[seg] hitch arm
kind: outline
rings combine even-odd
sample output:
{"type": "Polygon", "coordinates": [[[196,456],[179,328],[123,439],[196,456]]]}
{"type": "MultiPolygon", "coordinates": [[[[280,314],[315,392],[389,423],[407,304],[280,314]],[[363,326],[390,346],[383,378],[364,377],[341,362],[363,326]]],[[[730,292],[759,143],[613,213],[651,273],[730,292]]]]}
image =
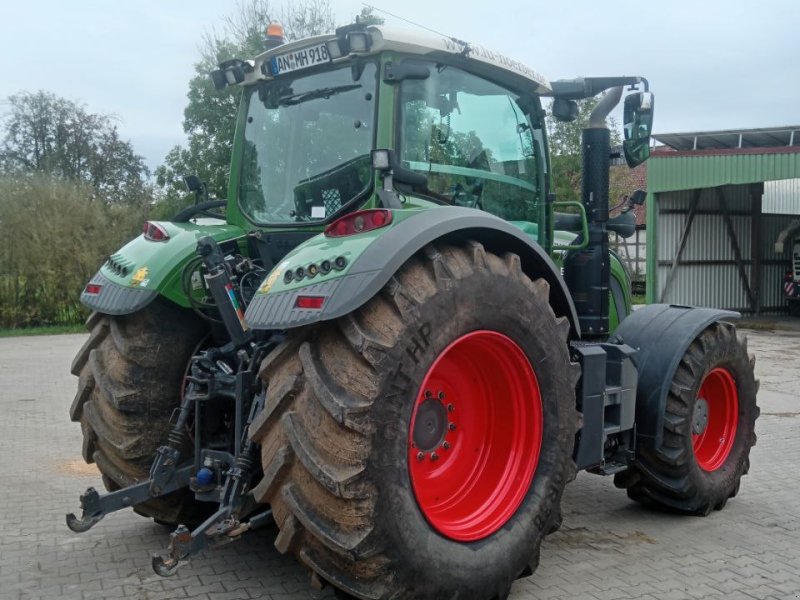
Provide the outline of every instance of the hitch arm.
{"type": "MultiPolygon", "coordinates": [[[[174,575],[182,564],[186,563],[190,557],[207,548],[231,542],[250,529],[255,529],[272,522],[272,512],[268,509],[252,517],[246,522],[240,521],[240,514],[245,507],[253,471],[257,464],[257,445],[245,435],[234,463],[227,472],[221,495],[219,509],[192,532],[181,523],[170,536],[170,544],[165,552],[152,556],[152,568],[157,574],[165,577],[174,575]]],[[[260,394],[252,403],[245,427],[245,433],[256,416],[263,408],[266,395],[260,394]]]]}
{"type": "Polygon", "coordinates": [[[245,523],[230,515],[230,506],[221,506],[219,510],[193,531],[180,524],[170,536],[170,543],[167,551],[161,554],[155,554],[152,558],[152,567],[155,573],[163,577],[168,577],[174,575],[180,566],[188,561],[189,557],[211,546],[219,546],[234,541],[246,531],[260,528],[273,522],[272,511],[268,509],[252,517],[245,523]]]}
{"type": "Polygon", "coordinates": [[[66,525],[77,534],[88,530],[108,514],[122,509],[174,491],[188,485],[193,467],[190,465],[176,470],[169,482],[159,489],[159,493],[154,495],[151,491],[151,480],[146,480],[140,483],[106,494],[101,495],[94,487],[88,488],[80,497],[82,512],[81,519],[73,513],[66,514],[66,525]]]}

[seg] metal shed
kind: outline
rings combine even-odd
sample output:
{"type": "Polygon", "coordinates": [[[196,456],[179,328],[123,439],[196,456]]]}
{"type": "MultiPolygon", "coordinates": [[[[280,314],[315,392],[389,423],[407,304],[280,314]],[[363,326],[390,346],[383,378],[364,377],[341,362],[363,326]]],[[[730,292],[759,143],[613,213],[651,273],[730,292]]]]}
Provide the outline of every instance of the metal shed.
{"type": "Polygon", "coordinates": [[[727,308],[750,314],[782,312],[786,310],[782,288],[783,277],[790,264],[787,250],[775,252],[775,239],[800,213],[800,127],[773,128],[655,135],[655,139],[664,145],[655,148],[648,163],[647,178],[647,301],[727,308]]]}

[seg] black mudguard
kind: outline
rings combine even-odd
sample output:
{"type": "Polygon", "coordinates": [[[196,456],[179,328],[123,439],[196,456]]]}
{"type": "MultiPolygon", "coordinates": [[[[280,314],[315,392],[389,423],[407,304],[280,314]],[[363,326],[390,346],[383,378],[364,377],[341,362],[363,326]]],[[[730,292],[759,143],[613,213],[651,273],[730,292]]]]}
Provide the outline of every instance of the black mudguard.
{"type": "Polygon", "coordinates": [[[741,315],[736,312],[717,309],[691,307],[675,305],[655,304],[636,310],[622,322],[615,332],[611,342],[616,343],[625,343],[637,350],[636,361],[638,373],[635,420],[637,433],[636,442],[637,447],[658,448],[662,442],[663,422],[668,391],[679,362],[692,342],[703,330],[716,321],[738,319],[741,315]]]}
{"type": "Polygon", "coordinates": [[[571,324],[573,337],[578,338],[580,334],[575,308],[559,269],[541,246],[518,228],[483,211],[461,207],[442,207],[424,211],[399,223],[375,240],[366,251],[354,261],[345,277],[311,286],[302,293],[322,293],[329,297],[323,310],[315,314],[294,309],[293,296],[301,292],[292,291],[256,296],[246,312],[246,321],[253,329],[283,329],[338,318],[359,308],[382,289],[398,269],[416,253],[432,242],[455,243],[471,240],[479,241],[489,250],[501,255],[507,251],[520,255],[522,269],[531,277],[544,278],[550,283],[550,301],[557,316],[566,316],[571,324]]]}

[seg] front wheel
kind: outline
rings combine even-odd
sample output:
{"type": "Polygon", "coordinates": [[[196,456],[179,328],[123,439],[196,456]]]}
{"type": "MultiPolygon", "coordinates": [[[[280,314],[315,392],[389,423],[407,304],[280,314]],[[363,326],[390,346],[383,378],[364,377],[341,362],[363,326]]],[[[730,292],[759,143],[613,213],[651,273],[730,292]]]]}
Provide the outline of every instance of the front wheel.
{"type": "Polygon", "coordinates": [[[261,444],[264,477],[253,493],[259,501],[270,504],[280,531],[275,543],[280,551],[294,553],[319,579],[359,598],[470,598],[486,600],[506,597],[514,580],[536,568],[541,540],[556,523],[564,484],[575,473],[572,452],[578,417],[573,399],[578,367],[570,363],[567,342],[569,321],[555,316],[548,302],[549,287],[543,279],[532,281],[521,270],[517,255],[495,256],[476,243],[461,247],[430,247],[403,266],[378,296],[346,318],[296,331],[265,360],[261,375],[267,386],[266,406],[251,427],[251,437],[261,444]]]}
{"type": "Polygon", "coordinates": [[[709,327],[692,343],[680,361],[669,390],[664,418],[663,440],[659,449],[643,449],[629,470],[615,477],[616,486],[627,488],[629,497],[640,502],[675,511],[704,515],[724,507],[727,501],[738,493],[741,477],[749,471],[749,453],[756,440],[754,428],[759,412],[756,402],[757,383],[745,343],[738,341],[734,325],[719,322],[709,327]]]}

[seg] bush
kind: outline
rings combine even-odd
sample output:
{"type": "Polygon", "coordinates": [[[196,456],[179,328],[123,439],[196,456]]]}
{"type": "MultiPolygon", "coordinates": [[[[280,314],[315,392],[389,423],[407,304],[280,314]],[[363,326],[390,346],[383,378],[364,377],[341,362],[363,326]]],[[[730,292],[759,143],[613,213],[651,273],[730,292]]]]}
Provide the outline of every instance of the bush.
{"type": "Polygon", "coordinates": [[[82,289],[107,256],[136,234],[147,212],[147,205],[107,205],[97,199],[90,186],[55,179],[40,175],[0,177],[0,328],[16,328],[79,323],[88,314],[78,300],[82,289]]]}

